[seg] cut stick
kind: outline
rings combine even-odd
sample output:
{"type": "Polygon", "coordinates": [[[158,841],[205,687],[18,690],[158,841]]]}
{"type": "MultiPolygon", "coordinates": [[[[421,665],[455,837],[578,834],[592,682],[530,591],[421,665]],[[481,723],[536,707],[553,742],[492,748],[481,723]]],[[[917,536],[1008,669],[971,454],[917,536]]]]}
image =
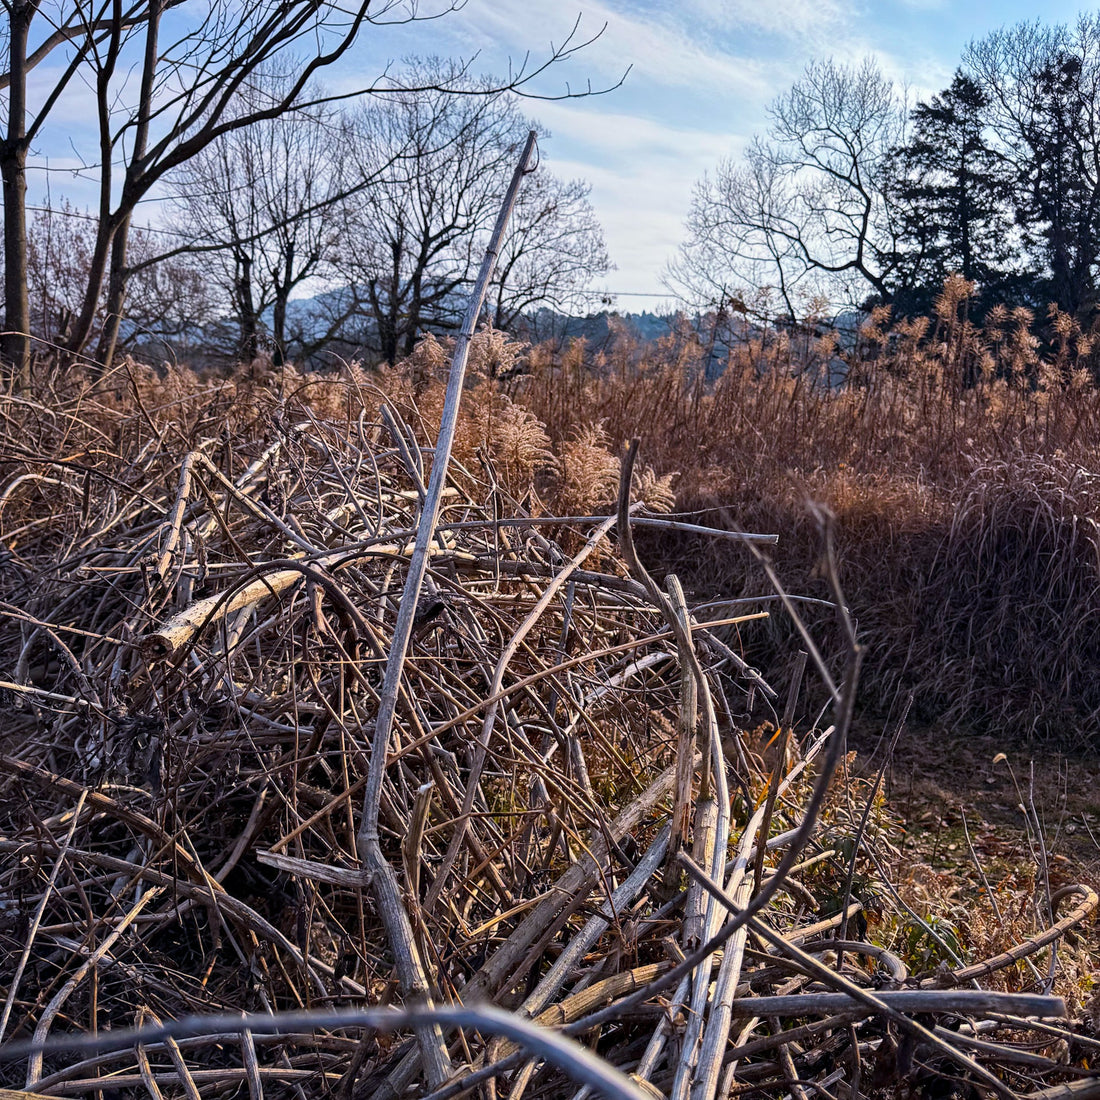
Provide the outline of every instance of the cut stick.
{"type": "MultiPolygon", "coordinates": [[[[536,143],[536,132],[530,132],[502,205],[454,349],[429,483],[424,501],[385,672],[371,746],[371,753],[357,845],[362,866],[367,876],[397,964],[403,995],[413,1002],[431,1006],[430,983],[417,947],[409,915],[404,906],[396,877],[380,846],[379,821],[387,754],[392,737],[398,695],[426,571],[430,546],[434,539],[458,420],[470,342],[488,287],[502,239],[536,143]]],[[[440,1024],[430,1019],[415,1029],[430,1088],[439,1088],[453,1072],[440,1024]]]]}
{"type": "MultiPolygon", "coordinates": [[[[264,566],[258,566],[259,576],[245,584],[199,600],[179,612],[158,629],[147,633],[140,639],[141,654],[149,661],[166,661],[174,658],[207,626],[224,620],[236,612],[252,606],[269,597],[279,596],[318,571],[333,570],[347,563],[353,555],[342,549],[316,558],[301,558],[301,565],[293,568],[277,568],[278,562],[271,563],[271,572],[263,572],[264,566]]],[[[380,555],[408,555],[408,548],[398,543],[373,546],[367,551],[358,551],[354,556],[370,553],[380,555]]],[[[441,547],[435,547],[440,552],[451,552],[441,547]]]]}
{"type": "Polygon", "coordinates": [[[571,938],[561,954],[530,996],[523,1002],[522,1011],[529,1015],[537,1016],[547,1009],[552,998],[568,979],[571,971],[600,937],[621,910],[632,903],[660,865],[669,842],[670,827],[666,825],[657,836],[632,873],[614,893],[597,915],[593,916],[581,930],[571,938]]]}
{"type": "Polygon", "coordinates": [[[192,469],[199,452],[191,451],[186,455],[181,464],[177,494],[168,523],[163,548],[157,560],[156,571],[162,579],[166,577],[171,565],[173,556],[179,544],[182,523],[191,487],[192,469]]]}
{"type": "Polygon", "coordinates": [[[1091,887],[1081,884],[1063,886],[1053,896],[1054,903],[1066,896],[1076,893],[1082,895],[1082,900],[1067,916],[1039,934],[988,960],[922,982],[922,988],[957,984],[983,977],[1005,968],[1035,953],[1059,938],[1070,929],[1084,921],[1100,905],[1100,897],[1091,887]]]}
{"type": "MultiPolygon", "coordinates": [[[[1062,997],[1034,994],[1021,994],[980,990],[874,990],[873,997],[884,1005],[898,1012],[918,1014],[947,1014],[963,1016],[976,1016],[994,1012],[1046,1018],[1065,1018],[1066,1006],[1062,997]]],[[[766,1016],[789,1017],[859,1013],[865,1016],[873,1015],[879,1009],[853,1001],[851,994],[839,992],[825,992],[780,996],[740,997],[733,1002],[732,1011],[735,1016],[766,1016]]]]}
{"type": "MultiPolygon", "coordinates": [[[[587,898],[598,879],[609,853],[608,838],[616,845],[633,831],[668,796],[674,782],[675,768],[670,765],[609,825],[606,836],[602,831],[589,843],[587,853],[569,867],[507,939],[459,991],[463,1003],[487,1000],[497,995],[513,975],[533,944],[550,924],[559,919],[564,910],[575,911],[587,898]]],[[[372,1100],[391,1100],[404,1095],[419,1069],[420,1050],[413,1049],[400,1061],[372,1100]]]]}
{"type": "MultiPolygon", "coordinates": [[[[757,917],[746,918],[754,931],[778,949],[800,963],[802,967],[826,984],[843,991],[849,999],[862,1003],[876,1013],[887,1017],[904,1030],[946,1055],[1005,1100],[1017,1100],[1016,1094],[988,1070],[937,1037],[922,1025],[911,1019],[898,1009],[883,1001],[877,992],[872,992],[855,985],[782,937],[757,917]]],[[[694,879],[698,881],[737,918],[744,919],[749,907],[741,908],[728,894],[685,855],[681,853],[680,862],[694,879]]],[[[773,1008],[768,1008],[767,1014],[778,1015],[773,1008]]]]}

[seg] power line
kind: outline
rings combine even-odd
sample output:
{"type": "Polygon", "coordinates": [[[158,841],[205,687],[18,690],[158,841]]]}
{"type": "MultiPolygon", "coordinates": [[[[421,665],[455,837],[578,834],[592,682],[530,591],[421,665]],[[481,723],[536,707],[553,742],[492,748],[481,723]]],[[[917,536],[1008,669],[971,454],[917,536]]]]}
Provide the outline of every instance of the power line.
{"type": "Polygon", "coordinates": [[[594,289],[576,291],[580,296],[590,299],[606,299],[627,297],[655,299],[660,300],[679,300],[676,294],[668,292],[653,292],[621,291],[594,289]]]}
{"type": "Polygon", "coordinates": [[[675,294],[668,292],[621,292],[608,290],[606,291],[586,291],[585,293],[592,295],[598,295],[602,294],[613,297],[636,297],[659,298],[677,298],[675,294]]]}

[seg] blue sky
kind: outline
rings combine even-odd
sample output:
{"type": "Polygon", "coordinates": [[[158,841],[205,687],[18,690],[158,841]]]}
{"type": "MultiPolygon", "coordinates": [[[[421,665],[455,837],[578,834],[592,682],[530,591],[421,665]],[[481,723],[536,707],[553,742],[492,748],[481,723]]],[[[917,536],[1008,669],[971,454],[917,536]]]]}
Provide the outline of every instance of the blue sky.
{"type": "MultiPolygon", "coordinates": [[[[500,74],[529,56],[535,65],[580,22],[578,36],[599,38],[540,77],[531,90],[552,97],[572,89],[611,87],[630,69],[621,88],[581,100],[529,100],[526,111],[553,135],[540,144],[545,159],[558,175],[587,179],[616,269],[603,286],[620,294],[620,309],[639,309],[671,302],[662,295],[661,272],[681,239],[693,183],[722,157],[735,154],[766,124],[766,105],[794,82],[810,59],[829,57],[857,63],[868,55],[913,98],[936,92],[949,82],[965,43],[1004,25],[1040,18],[1049,23],[1073,21],[1082,9],[1081,0],[1003,0],[999,3],[933,0],[580,0],[469,0],[458,10],[438,19],[366,30],[349,61],[324,79],[336,91],[369,83],[390,64],[412,54],[475,58],[474,71],[500,74]]],[[[50,200],[68,196],[81,205],[94,205],[94,186],[56,169],[77,166],[81,139],[94,133],[91,96],[69,98],[68,134],[55,130],[37,151],[51,163],[50,200]]],[[[40,172],[31,184],[32,201],[42,201],[46,176],[40,172]]],[[[447,0],[420,0],[421,14],[439,9],[447,0]]],[[[157,205],[150,204],[138,222],[156,221],[157,205]]]]}
{"type": "MultiPolygon", "coordinates": [[[[998,3],[944,0],[602,0],[571,5],[558,0],[469,0],[462,10],[437,21],[375,34],[363,44],[362,59],[400,58],[405,52],[478,55],[477,69],[501,72],[529,51],[535,61],[566,36],[579,15],[582,37],[606,29],[595,42],[539,79],[536,90],[547,95],[561,94],[566,85],[607,87],[631,67],[622,88],[589,99],[528,104],[528,112],[552,132],[542,151],[557,174],[588,179],[617,269],[605,283],[613,291],[651,294],[661,291],[660,273],[679,243],[693,183],[722,157],[737,153],[766,123],[766,105],[796,79],[810,59],[828,57],[855,62],[869,56],[914,98],[936,92],[949,82],[966,43],[1004,25],[1040,18],[1049,23],[1072,22],[1084,8],[1079,0],[1002,0],[998,3]]],[[[652,307],[660,298],[621,297],[622,309],[652,307]]]]}

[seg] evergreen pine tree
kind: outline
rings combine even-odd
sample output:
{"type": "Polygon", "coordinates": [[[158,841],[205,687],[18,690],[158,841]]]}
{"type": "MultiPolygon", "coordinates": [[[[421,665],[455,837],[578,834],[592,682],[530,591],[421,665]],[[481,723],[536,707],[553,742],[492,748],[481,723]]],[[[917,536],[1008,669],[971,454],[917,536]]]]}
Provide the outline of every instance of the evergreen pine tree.
{"type": "Polygon", "coordinates": [[[946,276],[954,272],[979,283],[988,301],[1004,295],[1007,276],[1016,253],[1012,223],[1013,178],[1008,166],[987,139],[987,95],[973,79],[959,71],[948,88],[911,112],[912,138],[894,152],[892,185],[902,222],[904,286],[897,296],[898,306],[908,312],[924,312],[939,291],[946,276]]]}

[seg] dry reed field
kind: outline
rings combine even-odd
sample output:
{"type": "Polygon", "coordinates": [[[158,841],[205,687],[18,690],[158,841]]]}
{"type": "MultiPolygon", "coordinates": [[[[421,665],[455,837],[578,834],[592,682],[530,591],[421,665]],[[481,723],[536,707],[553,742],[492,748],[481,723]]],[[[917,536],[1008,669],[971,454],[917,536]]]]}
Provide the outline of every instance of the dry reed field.
{"type": "Polygon", "coordinates": [[[741,347],[716,383],[702,376],[702,348],[685,334],[644,353],[623,340],[606,356],[523,348],[490,331],[476,337],[448,462],[438,463],[448,350],[431,338],[396,369],[309,374],[255,365],[223,380],[125,362],[107,375],[57,374],[0,396],[0,636],[3,730],[0,740],[0,1083],[20,1096],[446,1098],[991,1096],[1078,1100],[1100,1097],[1095,888],[1053,868],[1040,836],[1034,864],[1004,872],[976,858],[974,887],[949,882],[902,850],[902,826],[877,773],[858,773],[846,737],[861,699],[912,691],[919,705],[963,717],[983,708],[1034,732],[1095,716],[1097,542],[1093,474],[1100,397],[1082,370],[1087,341],[1071,330],[1046,360],[1019,315],[974,330],[950,288],[939,319],[926,328],[865,329],[844,390],[821,389],[811,367],[836,347],[773,332],[741,347]],[[417,601],[401,598],[421,560],[427,569],[417,601]]]}
{"type": "MultiPolygon", "coordinates": [[[[817,529],[806,503],[825,503],[836,515],[838,565],[866,647],[860,700],[883,713],[897,711],[911,692],[919,718],[1096,751],[1100,716],[1100,570],[1100,468],[1100,398],[1093,341],[1064,313],[1036,319],[1028,310],[992,309],[982,327],[966,320],[972,285],[955,277],[948,282],[933,318],[890,323],[887,309],[875,311],[843,358],[848,384],[831,388],[821,381],[839,361],[836,336],[768,328],[735,345],[723,374],[713,383],[703,377],[708,351],[693,332],[674,333],[653,348],[623,339],[599,356],[575,347],[554,358],[537,348],[518,397],[560,439],[577,432],[577,409],[612,441],[640,434],[643,452],[660,474],[675,473],[676,507],[703,522],[782,534],[774,557],[791,589],[807,596],[827,597],[817,529]]],[[[645,540],[651,556],[701,596],[758,596],[767,578],[724,543],[657,534],[645,540]]],[[[761,668],[788,662],[797,648],[788,625],[777,619],[751,642],[761,668]]],[[[807,613],[827,627],[832,617],[807,613]]]]}

